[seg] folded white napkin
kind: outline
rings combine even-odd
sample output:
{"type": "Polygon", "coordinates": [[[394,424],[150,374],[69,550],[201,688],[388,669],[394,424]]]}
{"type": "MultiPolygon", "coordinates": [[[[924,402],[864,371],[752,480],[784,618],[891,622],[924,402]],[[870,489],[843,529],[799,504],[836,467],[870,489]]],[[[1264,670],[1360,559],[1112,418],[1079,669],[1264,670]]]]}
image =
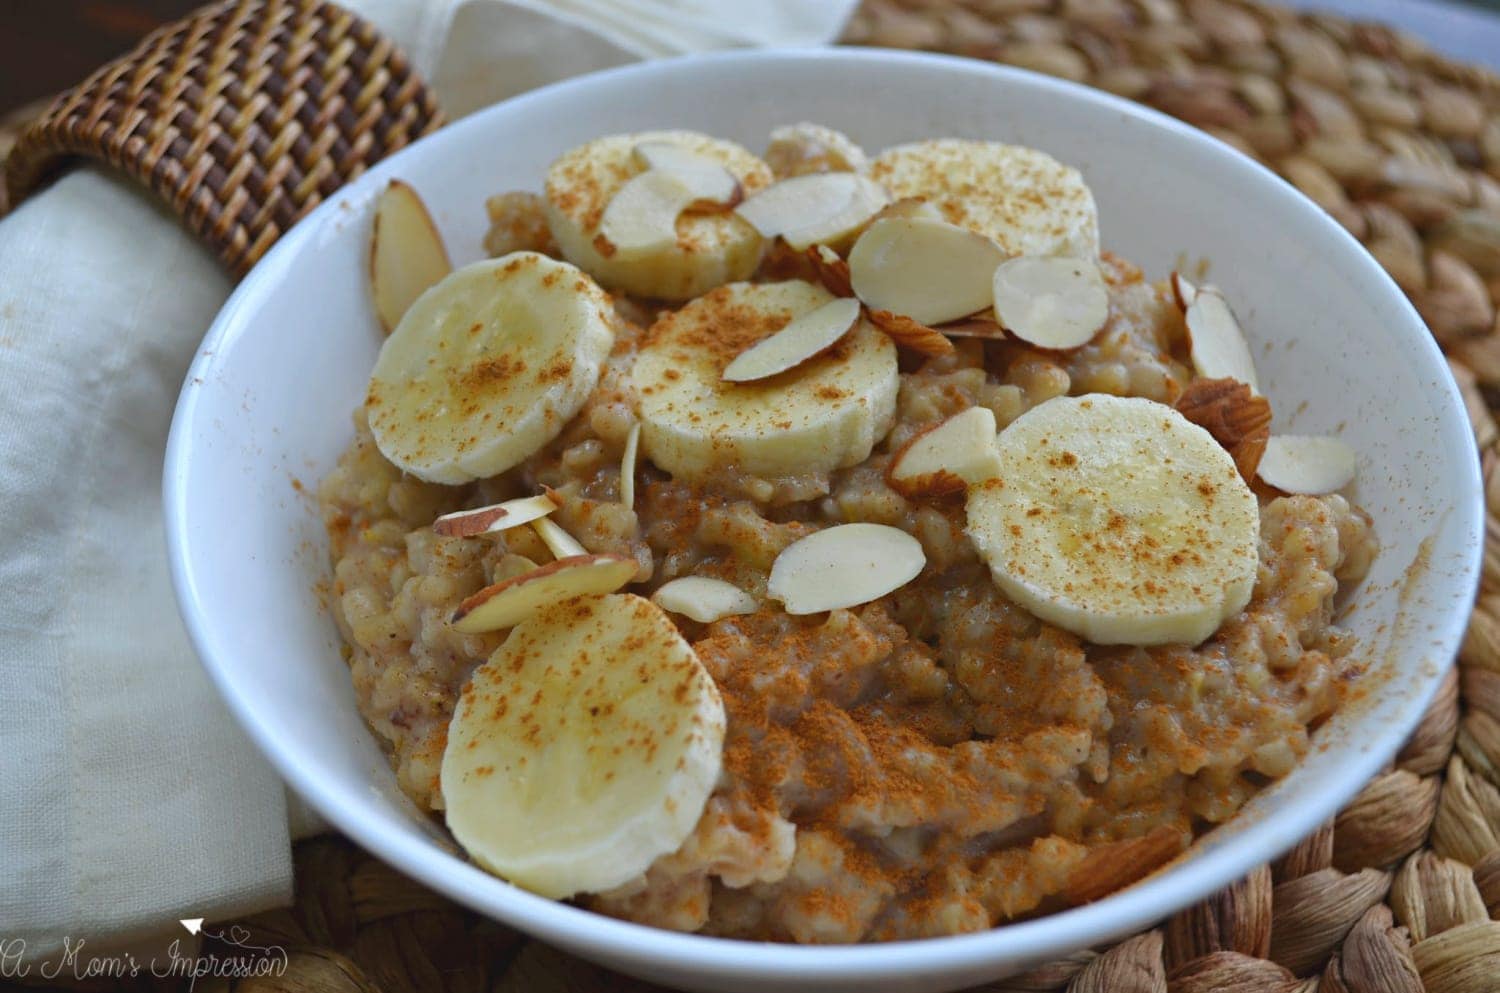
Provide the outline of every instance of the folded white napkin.
{"type": "MultiPolygon", "coordinates": [[[[227,919],[291,902],[290,836],[306,819],[221,705],[195,659],[176,615],[164,559],[159,484],[163,449],[176,394],[195,347],[232,286],[210,257],[145,191],[92,166],[75,171],[0,221],[0,497],[6,518],[0,548],[0,962],[55,960],[67,939],[101,949],[176,931],[179,918],[227,919]]],[[[732,46],[825,43],[838,35],[854,0],[344,0],[408,50],[452,117],[545,82],[642,58],[732,46]]]]}

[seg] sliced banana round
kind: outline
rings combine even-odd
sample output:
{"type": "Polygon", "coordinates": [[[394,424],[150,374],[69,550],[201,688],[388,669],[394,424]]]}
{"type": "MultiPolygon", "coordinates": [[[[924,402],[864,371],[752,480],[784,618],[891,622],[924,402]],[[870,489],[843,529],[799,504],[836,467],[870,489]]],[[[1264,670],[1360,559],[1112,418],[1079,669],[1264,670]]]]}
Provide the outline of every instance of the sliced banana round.
{"type": "Polygon", "coordinates": [[[1259,529],[1258,504],[1227,452],[1205,431],[1171,408],[1147,399],[1094,394],[1049,400],[1016,419],[998,436],[999,475],[968,490],[967,529],[1002,592],[1037,616],[1098,644],[1198,644],[1248,603],[1257,574],[1259,529]]]}
{"type": "MultiPolygon", "coordinates": [[[[759,158],[735,143],[688,131],[656,131],[603,137],[570,150],[550,166],[544,182],[547,222],[565,258],[592,274],[603,285],[637,295],[685,301],[723,283],[747,278],[758,265],[762,239],[752,226],[729,210],[680,213],[683,205],[673,200],[674,188],[660,196],[643,198],[661,203],[660,211],[671,210],[676,240],[619,252],[599,231],[611,201],[633,179],[651,169],[670,171],[673,165],[695,160],[718,163],[730,173],[746,196],[771,182],[771,171],[759,158]]],[[[666,188],[682,185],[664,181],[666,188]]]]}
{"type": "Polygon", "coordinates": [[[726,382],[722,373],[736,357],[797,319],[836,299],[823,288],[797,280],[764,284],[735,283],[720,287],[660,319],[651,329],[632,366],[631,381],[639,406],[642,450],[656,465],[681,479],[698,480],[730,467],[762,477],[828,471],[862,462],[892,425],[899,385],[896,351],[889,338],[862,320],[821,353],[776,376],[747,383],[726,382]]]}
{"type": "Polygon", "coordinates": [[[448,827],[476,863],[518,885],[552,899],[610,889],[642,874],[657,857],[675,851],[693,830],[721,769],[725,718],[721,697],[694,652],[660,608],[639,596],[619,594],[576,598],[550,604],[517,626],[498,650],[474,672],[462,693],[450,725],[440,776],[448,827]]]}
{"type": "Polygon", "coordinates": [[[381,453],[399,468],[430,482],[457,484],[496,475],[529,457],[557,436],[594,390],[615,339],[611,299],[583,271],[534,252],[517,252],[500,258],[477,262],[457,270],[418,297],[384,343],[371,376],[366,399],[370,428],[381,453]]]}
{"type": "Polygon", "coordinates": [[[1093,196],[1079,171],[1038,150],[995,142],[943,138],[895,146],[873,158],[866,175],[883,185],[894,198],[924,197],[937,208],[945,219],[994,239],[1010,255],[1059,255],[1093,259],[1099,255],[1098,212],[1093,196]]]}

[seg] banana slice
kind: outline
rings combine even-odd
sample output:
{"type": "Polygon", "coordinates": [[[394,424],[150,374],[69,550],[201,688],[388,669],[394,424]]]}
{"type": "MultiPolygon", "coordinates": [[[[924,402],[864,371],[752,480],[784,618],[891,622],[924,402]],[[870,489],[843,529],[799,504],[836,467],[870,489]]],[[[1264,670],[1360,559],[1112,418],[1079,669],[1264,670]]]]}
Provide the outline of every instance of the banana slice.
{"type": "Polygon", "coordinates": [[[370,380],[366,401],[372,433],[381,453],[399,468],[430,482],[456,484],[496,475],[529,457],[558,435],[596,386],[614,341],[613,307],[608,296],[577,267],[531,252],[518,252],[498,259],[476,262],[449,275],[418,298],[383,345],[370,380]]]}
{"type": "Polygon", "coordinates": [[[545,195],[548,224],[565,257],[594,276],[603,285],[637,295],[684,301],[726,282],[748,278],[758,264],[762,239],[752,226],[728,210],[675,215],[676,241],[630,252],[611,252],[612,244],[601,238],[600,226],[613,198],[635,177],[651,168],[666,169],[676,163],[707,160],[725,167],[746,196],[771,182],[770,169],[757,157],[737,144],[689,131],[660,131],[602,137],[569,151],[551,165],[546,176],[545,195]]]}
{"type": "Polygon", "coordinates": [[[969,489],[967,529],[1003,593],[1036,615],[1098,644],[1200,643],[1249,601],[1258,566],[1259,515],[1256,500],[1228,455],[1210,434],[1167,406],[1145,399],[1094,394],[1048,400],[1011,423],[998,437],[999,476],[969,489]]]}
{"type": "Polygon", "coordinates": [[[737,356],[792,322],[836,299],[824,289],[802,281],[763,284],[735,283],[716,289],[659,320],[650,331],[630,373],[642,423],[641,448],[656,465],[682,479],[699,480],[730,466],[760,477],[831,471],[863,461],[893,423],[899,380],[895,348],[886,336],[862,320],[828,349],[781,374],[751,383],[725,382],[723,371],[737,356]]]}
{"type": "Polygon", "coordinates": [[[553,899],[610,889],[642,874],[657,857],[675,851],[692,832],[721,769],[725,715],[720,695],[694,652],[660,608],[639,596],[621,594],[578,597],[549,605],[517,626],[493,655],[473,672],[452,718],[440,774],[448,828],[478,864],[520,886],[553,899]]]}
{"type": "Polygon", "coordinates": [[[947,220],[998,241],[1007,255],[1056,255],[1095,259],[1099,253],[1098,215],[1093,196],[1078,171],[1035,149],[990,142],[942,138],[891,147],[872,160],[866,175],[882,184],[894,198],[926,197],[947,220]]]}

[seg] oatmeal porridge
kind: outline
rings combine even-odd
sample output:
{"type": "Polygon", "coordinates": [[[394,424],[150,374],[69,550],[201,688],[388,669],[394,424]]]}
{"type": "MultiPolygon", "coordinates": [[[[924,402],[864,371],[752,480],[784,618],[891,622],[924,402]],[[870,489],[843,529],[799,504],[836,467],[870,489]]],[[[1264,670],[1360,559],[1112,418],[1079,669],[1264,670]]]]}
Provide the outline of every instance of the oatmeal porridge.
{"type": "Polygon", "coordinates": [[[447,825],[476,863],[526,888],[637,922],[722,936],[808,943],[878,941],[974,931],[1098,898],[1155,870],[1296,765],[1363,669],[1352,638],[1334,623],[1334,597],[1363,577],[1378,547],[1366,514],[1337,492],[1352,481],[1354,457],[1337,439],[1274,437],[1249,348],[1223,293],[1177,274],[1158,284],[1100,247],[1096,208],[1080,174],[1037,150],[942,139],[867,154],[827,127],[779,127],[763,157],[720,139],[683,131],[605,137],[568,152],[549,169],[542,191],[493,198],[487,260],[454,271],[413,190],[394,184],[380,204],[373,248],[376,308],[390,328],[349,448],[318,491],[335,561],[335,614],[362,714],[386,748],[402,790],[447,825]]]}

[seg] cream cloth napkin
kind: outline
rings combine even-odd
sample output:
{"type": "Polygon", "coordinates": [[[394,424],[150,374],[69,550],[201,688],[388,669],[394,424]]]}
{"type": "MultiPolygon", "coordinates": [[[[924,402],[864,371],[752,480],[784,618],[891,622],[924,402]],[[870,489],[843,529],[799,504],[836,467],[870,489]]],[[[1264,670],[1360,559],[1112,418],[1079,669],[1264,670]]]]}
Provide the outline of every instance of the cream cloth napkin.
{"type": "MultiPolygon", "coordinates": [[[[182,932],[180,918],[227,919],[291,902],[290,837],[314,826],[227,714],[193,655],[175,611],[166,568],[160,506],[162,454],[175,398],[195,348],[232,286],[213,260],[147,193],[101,169],[83,167],[0,220],[0,499],[6,516],[0,552],[0,962],[54,960],[66,939],[86,939],[91,951],[182,932]]],[[[642,58],[733,46],[824,43],[837,37],[854,0],[345,0],[410,52],[452,117],[545,82],[642,58]]]]}

